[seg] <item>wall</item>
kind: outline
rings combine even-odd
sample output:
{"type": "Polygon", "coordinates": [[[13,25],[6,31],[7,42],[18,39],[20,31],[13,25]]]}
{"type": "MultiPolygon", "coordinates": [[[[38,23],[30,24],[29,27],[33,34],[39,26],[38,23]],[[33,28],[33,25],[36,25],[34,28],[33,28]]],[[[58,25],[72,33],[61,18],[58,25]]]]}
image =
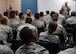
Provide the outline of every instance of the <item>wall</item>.
{"type": "Polygon", "coordinates": [[[32,10],[34,13],[37,12],[37,11],[40,12],[40,11],[44,11],[45,12],[46,10],[50,10],[51,11],[51,10],[54,10],[58,12],[60,9],[62,5],[65,1],[68,1],[69,5],[71,7],[71,11],[76,10],[75,6],[76,8],[75,1],[72,0],[31,0],[30,1],[28,0],[26,1],[26,0],[0,0],[0,13],[2,13],[8,9],[9,9],[9,6],[12,5],[14,10],[18,10],[20,13],[21,11],[25,13],[26,9],[30,7],[35,7],[35,8],[32,8],[32,10]],[[30,4],[29,7],[28,6],[27,4],[30,4]],[[21,6],[23,6],[21,7],[21,6]],[[27,3],[28,2],[28,3],[27,3]],[[33,5],[32,4],[33,4],[33,5]],[[32,5],[32,6],[31,6],[32,5]],[[27,7],[27,8],[26,7],[27,7]]]}
{"type": "Polygon", "coordinates": [[[17,11],[21,12],[21,0],[0,0],[0,12],[2,15],[4,11],[5,12],[8,8],[9,9],[10,4],[13,8],[13,10],[19,10],[17,11]]]}
{"type": "Polygon", "coordinates": [[[0,11],[1,15],[5,10],[6,12],[7,6],[7,1],[9,0],[0,0],[0,11]]]}
{"type": "Polygon", "coordinates": [[[19,10],[17,11],[21,12],[21,0],[8,0],[8,10],[10,5],[13,7],[13,10],[19,10]]]}
{"type": "Polygon", "coordinates": [[[47,10],[53,11],[51,10],[58,12],[61,8],[64,2],[67,1],[68,2],[70,7],[71,7],[71,11],[75,11],[75,1],[71,0],[47,0],[49,1],[45,0],[37,0],[38,4],[38,12],[42,11],[45,12],[47,10]]]}

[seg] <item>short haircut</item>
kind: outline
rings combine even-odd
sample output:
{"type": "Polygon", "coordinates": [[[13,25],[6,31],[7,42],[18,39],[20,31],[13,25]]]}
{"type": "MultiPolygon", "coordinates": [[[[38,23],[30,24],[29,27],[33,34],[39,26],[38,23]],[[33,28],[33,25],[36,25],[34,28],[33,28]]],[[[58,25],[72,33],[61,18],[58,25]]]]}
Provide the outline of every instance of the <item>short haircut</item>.
{"type": "Polygon", "coordinates": [[[71,13],[71,16],[75,16],[75,12],[73,10],[71,13]]]}
{"type": "Polygon", "coordinates": [[[55,31],[57,27],[57,23],[53,22],[51,22],[48,27],[48,29],[51,29],[49,30],[55,31]]]}
{"type": "Polygon", "coordinates": [[[51,11],[50,15],[52,18],[53,14],[55,14],[55,11],[51,11]]]}
{"type": "Polygon", "coordinates": [[[60,10],[59,13],[62,14],[63,14],[63,10],[60,10]]]}
{"type": "Polygon", "coordinates": [[[49,11],[46,11],[46,14],[49,14],[49,11]]]}
{"type": "Polygon", "coordinates": [[[28,16],[31,16],[31,13],[29,12],[28,11],[26,15],[28,16]]]}
{"type": "Polygon", "coordinates": [[[54,13],[58,16],[56,17],[59,17],[59,14],[58,13],[54,13]]]}
{"type": "Polygon", "coordinates": [[[15,10],[16,15],[18,15],[18,10],[15,10]]]}
{"type": "Polygon", "coordinates": [[[8,17],[8,12],[4,12],[3,15],[8,17]]]}
{"type": "Polygon", "coordinates": [[[25,27],[20,31],[20,35],[19,33],[21,40],[24,42],[22,43],[27,43],[34,42],[33,39],[33,37],[32,32],[33,34],[32,30],[27,27],[25,27]]]}
{"type": "Polygon", "coordinates": [[[14,16],[16,15],[15,11],[11,11],[9,14],[10,18],[16,17],[14,16]]]}
{"type": "Polygon", "coordinates": [[[19,17],[22,18],[20,17],[24,14],[23,13],[19,13],[19,17]]]}
{"type": "Polygon", "coordinates": [[[54,21],[58,21],[58,17],[59,17],[58,13],[56,13],[52,15],[52,20],[54,21]]]}
{"type": "Polygon", "coordinates": [[[39,15],[41,16],[44,16],[44,13],[42,12],[41,11],[39,15]]]}
{"type": "Polygon", "coordinates": [[[25,21],[26,23],[30,23],[31,25],[32,19],[28,17],[27,17],[25,21]]]}
{"type": "Polygon", "coordinates": [[[34,17],[36,18],[34,19],[39,19],[39,13],[35,13],[34,17]]]}
{"type": "Polygon", "coordinates": [[[7,20],[8,22],[7,18],[3,17],[0,19],[0,23],[4,25],[7,24],[7,20]]]}

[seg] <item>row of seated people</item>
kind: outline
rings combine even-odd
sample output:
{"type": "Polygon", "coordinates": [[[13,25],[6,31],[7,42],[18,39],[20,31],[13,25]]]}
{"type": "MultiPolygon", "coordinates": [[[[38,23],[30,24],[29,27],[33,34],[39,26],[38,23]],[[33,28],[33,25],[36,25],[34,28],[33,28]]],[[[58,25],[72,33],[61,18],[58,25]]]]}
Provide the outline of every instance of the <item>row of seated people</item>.
{"type": "MultiPolygon", "coordinates": [[[[57,13],[53,11],[52,11],[50,15],[49,16],[49,11],[45,12],[48,14],[45,16],[44,17],[43,12],[37,13],[33,16],[32,17],[30,16],[31,14],[28,10],[27,13],[26,19],[23,13],[20,13],[19,16],[16,16],[16,13],[13,11],[11,11],[7,17],[5,17],[1,16],[0,18],[0,22],[1,26],[0,24],[1,29],[0,27],[1,34],[0,32],[1,37],[0,35],[1,39],[0,40],[4,43],[1,43],[7,46],[8,46],[13,49],[14,53],[17,49],[17,48],[23,44],[19,35],[20,35],[20,31],[25,27],[28,27],[33,30],[36,34],[37,43],[43,46],[44,47],[49,50],[49,52],[54,54],[55,53],[55,54],[58,53],[60,48],[57,47],[60,46],[61,45],[64,49],[65,47],[65,41],[67,37],[67,33],[64,27],[63,28],[63,23],[65,20],[68,21],[64,18],[66,17],[61,17],[60,19],[60,15],[57,14],[59,13],[57,13]],[[43,45],[43,44],[51,42],[55,45],[49,46],[51,45],[49,44],[43,45]],[[57,51],[55,52],[50,49],[54,49],[53,48],[52,46],[56,47],[55,46],[58,48],[56,50],[54,47],[55,51],[57,51]],[[51,33],[48,32],[49,30],[50,32],[51,33]],[[49,47],[46,47],[47,46],[49,47]]],[[[74,12],[73,11],[71,15],[74,14],[74,15],[72,15],[76,17],[76,13],[75,15],[74,12]]],[[[62,12],[61,10],[60,13],[62,12]]]]}
{"type": "MultiPolygon", "coordinates": [[[[55,23],[50,23],[48,27],[48,31],[41,33],[40,36],[39,40],[40,40],[38,43],[37,38],[37,37],[35,32],[31,29],[27,27],[22,28],[20,32],[20,37],[23,45],[19,47],[15,53],[16,54],[57,54],[59,51],[59,45],[58,47],[59,41],[59,36],[53,34],[53,33],[56,29],[57,28],[57,24],[55,23]],[[45,35],[44,36],[44,34],[45,34],[45,35]],[[49,36],[48,37],[48,35],[49,35],[49,36]],[[40,47],[40,45],[41,45],[41,46],[40,47]],[[42,48],[42,46],[43,46],[43,47],[42,48]],[[45,47],[45,48],[44,49],[44,47],[45,47]]],[[[1,47],[3,48],[0,48],[2,51],[0,53],[3,54],[3,53],[8,54],[14,54],[12,50],[11,49],[4,45],[5,46],[1,45],[0,46],[1,47]]],[[[68,49],[59,53],[59,54],[66,53],[70,53],[71,49],[72,51],[72,53],[71,54],[74,52],[75,54],[75,48],[74,50],[75,46],[74,48],[70,48],[70,50],[68,49]]],[[[75,42],[74,43],[76,42],[76,26],[73,30],[73,38],[75,42]]]]}

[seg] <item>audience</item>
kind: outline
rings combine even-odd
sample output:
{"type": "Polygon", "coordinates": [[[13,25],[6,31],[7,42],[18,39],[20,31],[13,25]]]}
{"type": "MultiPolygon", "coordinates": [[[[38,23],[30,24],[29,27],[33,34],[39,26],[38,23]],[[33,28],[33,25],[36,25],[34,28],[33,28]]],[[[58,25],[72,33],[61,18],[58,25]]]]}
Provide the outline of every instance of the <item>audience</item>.
{"type": "Polygon", "coordinates": [[[16,17],[15,15],[16,22],[17,21],[21,20],[19,18],[19,14],[18,10],[15,10],[16,17]]]}
{"type": "Polygon", "coordinates": [[[8,25],[9,26],[12,28],[13,32],[13,39],[16,39],[16,35],[18,26],[19,26],[19,22],[17,21],[16,20],[16,15],[15,11],[11,11],[9,14],[8,25]]]}
{"type": "Polygon", "coordinates": [[[48,30],[44,32],[41,32],[39,36],[39,40],[44,42],[48,42],[45,44],[46,46],[43,45],[45,48],[49,50],[50,54],[56,54],[58,52],[58,46],[55,44],[59,44],[59,38],[56,34],[55,36],[53,32],[56,30],[57,26],[57,24],[53,22],[54,23],[50,23],[48,27],[48,30]],[[56,48],[54,48],[55,46],[56,48]],[[47,45],[47,43],[48,43],[48,44],[47,45]],[[52,43],[52,44],[51,45],[51,43],[52,43]],[[55,45],[52,45],[53,44],[55,45]],[[52,46],[52,47],[51,48],[51,46],[52,46]],[[52,50],[52,48],[53,48],[53,49],[52,50]],[[55,52],[54,53],[54,51],[55,51],[55,52]],[[56,47],[56,46],[57,46],[57,47],[56,47]]]}
{"type": "Polygon", "coordinates": [[[36,36],[35,32],[27,27],[26,27],[22,28],[22,30],[20,32],[20,37],[24,44],[20,47],[19,47],[15,53],[16,54],[49,54],[48,50],[47,50],[43,47],[35,43],[37,40],[36,41],[36,36]]]}
{"type": "Polygon", "coordinates": [[[56,13],[52,15],[52,20],[57,23],[57,28],[55,32],[53,33],[58,34],[63,34],[64,38],[68,37],[67,36],[67,34],[65,28],[60,24],[58,20],[58,15],[59,17],[58,13],[56,13]]]}
{"type": "MultiPolygon", "coordinates": [[[[51,15],[52,17],[53,22],[56,22],[57,23],[57,27],[55,32],[53,33],[58,34],[63,34],[63,35],[66,39],[67,35],[65,28],[59,23],[58,18],[58,13],[54,13],[51,15]]],[[[47,24],[46,31],[48,29],[48,25],[47,24]]]]}
{"type": "Polygon", "coordinates": [[[60,10],[59,13],[59,17],[58,21],[59,21],[61,25],[64,25],[66,20],[65,16],[63,14],[63,10],[60,10]]]}
{"type": "Polygon", "coordinates": [[[25,24],[25,18],[23,13],[19,13],[19,17],[20,21],[19,19],[20,26],[21,25],[25,24]]]}
{"type": "Polygon", "coordinates": [[[17,30],[17,40],[21,40],[19,36],[19,34],[22,28],[27,27],[28,27],[33,30],[37,35],[38,33],[37,28],[30,23],[32,23],[32,19],[30,18],[26,18],[25,23],[24,25],[20,25],[17,30]]]}
{"type": "Polygon", "coordinates": [[[16,15],[15,11],[11,11],[9,14],[8,24],[11,28],[12,27],[13,30],[16,30],[19,24],[18,23],[16,20],[16,15]]]}
{"type": "Polygon", "coordinates": [[[16,15],[17,17],[19,13],[18,10],[15,10],[16,15]]]}
{"type": "Polygon", "coordinates": [[[76,54],[76,25],[73,30],[73,41],[74,47],[73,48],[69,48],[65,50],[58,53],[59,54],[76,54]]]}
{"type": "Polygon", "coordinates": [[[39,35],[41,31],[42,33],[45,29],[45,26],[43,22],[39,20],[39,13],[37,13],[34,15],[35,19],[34,21],[33,19],[32,26],[33,24],[36,28],[37,26],[38,32],[39,35]]]}
{"type": "Polygon", "coordinates": [[[45,17],[44,18],[44,13],[42,12],[39,13],[40,17],[39,20],[43,22],[45,24],[46,24],[45,17]]]}
{"type": "Polygon", "coordinates": [[[4,12],[3,15],[7,17],[9,17],[9,13],[8,12],[4,12]]]}
{"type": "Polygon", "coordinates": [[[33,21],[35,19],[30,9],[27,9],[26,11],[25,20],[27,18],[31,18],[33,21]]]}
{"type": "MultiPolygon", "coordinates": [[[[51,22],[53,22],[52,18],[51,19],[47,20],[46,25],[47,25],[51,22]]],[[[52,15],[55,14],[55,11],[51,11],[50,16],[52,17],[52,15]]]]}
{"type": "Polygon", "coordinates": [[[57,25],[54,21],[53,23],[50,23],[48,27],[48,30],[44,32],[42,32],[40,33],[39,40],[52,42],[55,43],[59,43],[59,38],[56,34],[55,36],[54,33],[55,29],[56,31],[57,25]]]}
{"type": "Polygon", "coordinates": [[[12,42],[11,44],[9,41],[13,38],[12,29],[12,28],[8,26],[8,21],[6,17],[2,17],[0,21],[0,42],[2,42],[2,44],[7,45],[5,46],[11,47],[12,42]]]}
{"type": "MultiPolygon", "coordinates": [[[[45,13],[47,14],[45,15],[44,16],[44,12],[43,12],[32,14],[32,11],[29,9],[26,10],[26,15],[24,15],[21,11],[19,14],[17,10],[13,11],[11,5],[8,11],[3,13],[4,14],[0,14],[0,48],[1,52],[0,53],[3,54],[14,54],[13,52],[14,50],[15,54],[58,54],[56,53],[61,54],[73,54],[73,53],[75,54],[76,53],[75,51],[75,47],[71,48],[67,47],[67,44],[68,46],[70,42],[72,46],[75,45],[76,45],[75,35],[76,35],[75,33],[76,31],[75,32],[76,27],[71,28],[74,29],[73,32],[73,34],[69,37],[74,37],[70,39],[69,40],[68,34],[66,27],[68,24],[71,25],[76,24],[76,12],[74,11],[71,12],[71,15],[69,15],[70,8],[69,7],[67,3],[65,1],[65,6],[62,6],[62,8],[59,12],[59,15],[57,12],[53,11],[50,12],[48,9],[45,13]],[[39,42],[44,43],[43,45],[41,44],[39,44],[39,42]],[[65,11],[69,10],[67,11],[69,12],[65,12],[65,11]],[[70,49],[66,49],[66,47],[68,48],[70,49]],[[61,52],[58,51],[61,50],[61,52]],[[11,49],[8,48],[10,47],[11,49]],[[67,10],[66,9],[67,7],[67,10]],[[70,18],[67,18],[68,17],[70,18]],[[71,40],[73,41],[70,41],[71,40]],[[65,51],[62,51],[63,50],[65,51]]],[[[69,30],[69,32],[72,32],[72,30],[69,30]]]]}
{"type": "Polygon", "coordinates": [[[50,20],[52,20],[50,14],[50,12],[48,11],[46,11],[46,15],[44,17],[45,21],[45,25],[47,25],[47,22],[50,20]]]}
{"type": "Polygon", "coordinates": [[[75,12],[73,10],[71,13],[71,17],[67,19],[65,24],[67,25],[68,24],[73,25],[71,24],[76,24],[76,19],[75,12]]]}

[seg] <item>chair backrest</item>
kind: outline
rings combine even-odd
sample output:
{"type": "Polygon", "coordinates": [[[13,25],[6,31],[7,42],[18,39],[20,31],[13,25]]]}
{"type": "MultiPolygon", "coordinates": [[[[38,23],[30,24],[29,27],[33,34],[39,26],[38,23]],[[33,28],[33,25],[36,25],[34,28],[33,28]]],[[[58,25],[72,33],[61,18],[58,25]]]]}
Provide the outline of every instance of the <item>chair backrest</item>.
{"type": "Polygon", "coordinates": [[[66,27],[66,32],[72,34],[72,31],[75,25],[76,24],[67,24],[66,27]]]}
{"type": "Polygon", "coordinates": [[[42,32],[44,32],[44,28],[42,26],[41,28],[37,28],[38,30],[38,35],[42,32]]]}
{"type": "Polygon", "coordinates": [[[61,45],[65,44],[65,39],[63,33],[59,34],[54,34],[57,35],[59,36],[60,43],[61,45]]]}
{"type": "Polygon", "coordinates": [[[39,41],[39,43],[38,44],[44,47],[48,50],[50,54],[57,54],[59,51],[59,44],[57,44],[45,41],[39,41]]]}
{"type": "Polygon", "coordinates": [[[3,41],[0,41],[0,44],[4,45],[3,41]]]}

